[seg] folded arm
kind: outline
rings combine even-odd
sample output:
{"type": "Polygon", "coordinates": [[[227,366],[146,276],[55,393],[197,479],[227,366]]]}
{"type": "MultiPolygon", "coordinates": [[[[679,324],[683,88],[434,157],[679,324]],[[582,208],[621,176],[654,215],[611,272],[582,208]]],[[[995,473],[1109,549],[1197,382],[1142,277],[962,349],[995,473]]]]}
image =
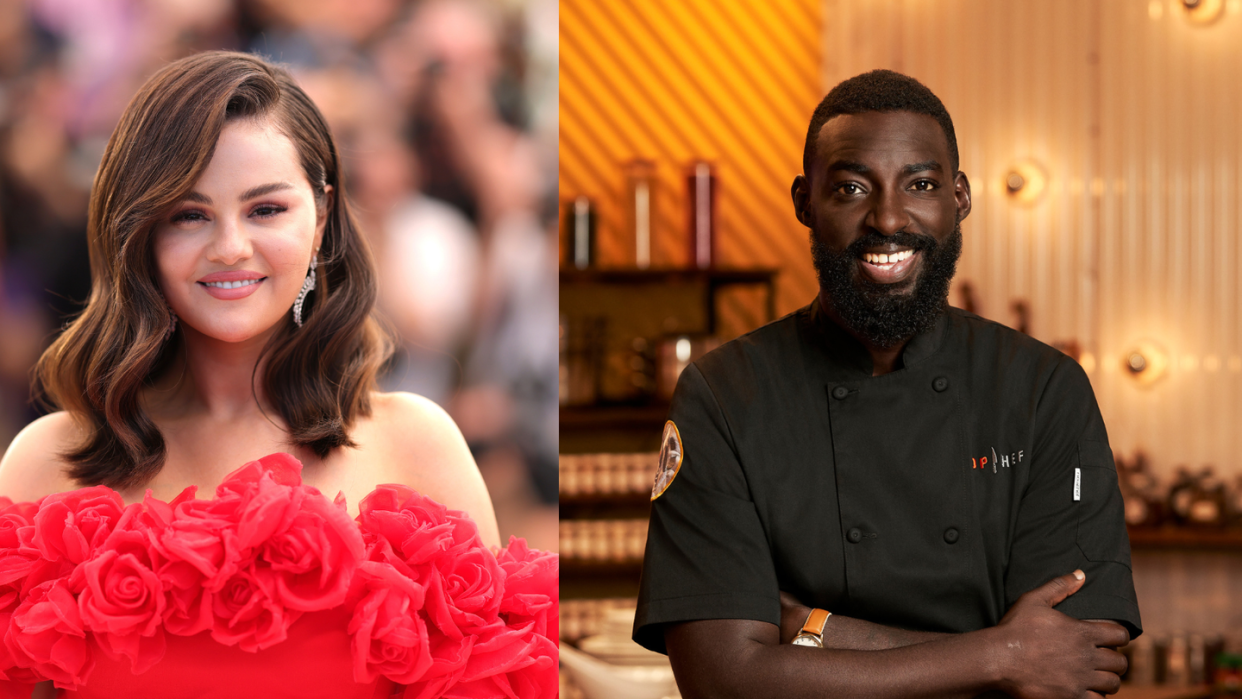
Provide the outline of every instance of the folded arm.
{"type": "MultiPolygon", "coordinates": [[[[1024,595],[996,627],[963,634],[949,634],[883,650],[815,649],[781,644],[781,630],[769,623],[749,620],[703,620],[670,625],[665,631],[665,643],[684,697],[781,697],[799,694],[862,697],[970,697],[996,689],[1017,697],[1098,697],[1116,692],[1127,661],[1112,648],[1126,643],[1129,634],[1118,624],[1078,621],[1051,608],[1080,587],[1083,581],[1066,575],[1024,595]]],[[[867,622],[842,618],[836,644],[875,645],[885,642],[883,633],[864,640],[851,636],[851,630],[869,633],[867,622]]],[[[889,641],[904,640],[894,635],[889,641]]]]}
{"type": "MultiPolygon", "coordinates": [[[[826,621],[823,632],[824,649],[875,651],[898,648],[948,637],[954,634],[905,630],[833,613],[826,621]]],[[[781,603],[780,643],[787,644],[797,635],[812,609],[802,604],[789,593],[781,592],[781,603]]]]}

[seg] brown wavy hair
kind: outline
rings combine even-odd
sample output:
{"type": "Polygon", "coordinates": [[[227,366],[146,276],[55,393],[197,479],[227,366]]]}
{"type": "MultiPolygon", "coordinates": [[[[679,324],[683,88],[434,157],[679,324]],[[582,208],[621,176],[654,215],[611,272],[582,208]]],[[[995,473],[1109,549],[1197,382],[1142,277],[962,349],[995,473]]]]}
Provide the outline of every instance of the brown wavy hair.
{"type": "Polygon", "coordinates": [[[306,303],[303,328],[296,327],[289,313],[262,353],[266,360],[262,381],[266,398],[285,421],[293,444],[310,448],[323,459],[336,447],[355,446],[347,434],[357,417],[369,415],[377,370],[391,352],[391,343],[373,316],[377,287],[371,252],[349,211],[337,151],[323,116],[286,70],[249,54],[218,51],[198,54],[169,64],[149,79],[127,107],[105,150],[91,194],[88,225],[92,286],[87,306],[42,356],[35,370],[35,390],[45,403],[85,418],[89,436],[62,456],[72,464],[66,473],[81,483],[123,488],[147,483],[163,466],[166,450],[163,436],[140,404],[143,389],[168,365],[179,342],[163,340],[172,316],[158,286],[152,240],[154,228],[192,188],[210,162],[222,127],[232,119],[267,118],[294,143],[321,216],[327,217],[319,255],[318,284],[306,303]]]}

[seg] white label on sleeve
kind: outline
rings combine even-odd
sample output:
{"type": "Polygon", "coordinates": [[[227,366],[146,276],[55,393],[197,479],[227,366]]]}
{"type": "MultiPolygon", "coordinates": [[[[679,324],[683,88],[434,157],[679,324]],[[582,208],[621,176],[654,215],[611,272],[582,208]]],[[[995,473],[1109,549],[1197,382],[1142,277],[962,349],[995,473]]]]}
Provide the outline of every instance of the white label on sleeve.
{"type": "Polygon", "coordinates": [[[1081,497],[1081,468],[1075,468],[1075,472],[1073,494],[1074,501],[1080,501],[1081,497]]]}

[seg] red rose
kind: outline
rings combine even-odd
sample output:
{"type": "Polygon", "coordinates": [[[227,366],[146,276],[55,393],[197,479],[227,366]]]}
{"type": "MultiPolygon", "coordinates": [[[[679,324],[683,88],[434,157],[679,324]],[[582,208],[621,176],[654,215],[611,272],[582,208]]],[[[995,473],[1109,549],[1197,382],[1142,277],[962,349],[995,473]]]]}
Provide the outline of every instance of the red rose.
{"type": "Polygon", "coordinates": [[[236,526],[239,511],[248,501],[235,493],[209,500],[195,500],[195,487],[191,486],[170,503],[173,518],[159,541],[158,549],[166,561],[156,570],[167,594],[163,628],[169,633],[189,637],[214,626],[213,594],[242,569],[251,565],[252,556],[238,545],[236,526]]]}
{"type": "Polygon", "coordinates": [[[402,685],[419,681],[432,663],[427,626],[419,612],[424,602],[424,589],[390,565],[365,561],[358,570],[357,577],[366,594],[357,604],[347,630],[352,637],[355,682],[372,684],[381,674],[402,685]]]}
{"type": "Polygon", "coordinates": [[[304,611],[315,611],[336,607],[344,601],[355,572],[364,555],[363,540],[357,526],[347,513],[331,503],[315,489],[304,486],[295,486],[292,507],[296,507],[292,519],[266,539],[260,547],[258,559],[273,571],[277,599],[288,608],[304,611]]]}
{"type": "Polygon", "coordinates": [[[95,665],[87,647],[86,636],[76,601],[65,580],[57,579],[43,583],[31,590],[13,614],[5,636],[5,644],[18,666],[31,669],[43,677],[54,681],[57,687],[74,690],[85,681],[95,665]]]}
{"type": "Polygon", "coordinates": [[[408,685],[403,695],[404,699],[436,699],[443,696],[446,691],[458,682],[464,672],[473,647],[474,637],[469,635],[459,639],[451,639],[441,634],[431,634],[431,653],[432,663],[421,680],[408,685]]]}
{"type": "Polygon", "coordinates": [[[534,647],[529,654],[526,662],[504,676],[512,693],[505,693],[518,699],[539,699],[555,697],[559,689],[559,652],[557,642],[544,636],[536,636],[534,647]]]}
{"type": "Polygon", "coordinates": [[[419,565],[439,556],[451,546],[457,525],[449,520],[447,507],[420,495],[408,487],[383,483],[361,501],[358,521],[364,530],[387,541],[410,565],[419,565]]]}
{"type": "MultiPolygon", "coordinates": [[[[9,498],[0,496],[0,636],[4,635],[10,624],[13,613],[21,600],[20,593],[31,573],[40,559],[39,550],[33,546],[33,517],[38,508],[34,503],[21,503],[13,504],[9,498]]],[[[0,643],[0,679],[29,684],[43,680],[28,668],[18,668],[12,653],[5,644],[0,643]]]]}
{"type": "Polygon", "coordinates": [[[453,526],[453,541],[452,548],[459,550],[477,548],[485,548],[479,535],[477,526],[466,512],[455,510],[447,510],[446,518],[453,526]]]}
{"type": "Polygon", "coordinates": [[[97,486],[46,496],[34,517],[34,541],[44,558],[53,562],[65,559],[73,564],[78,564],[88,559],[107,537],[120,519],[125,506],[119,494],[105,486],[97,486]]]}
{"type": "Polygon", "coordinates": [[[508,697],[512,699],[548,699],[556,696],[559,690],[558,651],[556,643],[545,637],[535,634],[528,634],[529,643],[511,643],[489,653],[476,644],[467,668],[460,681],[442,694],[443,699],[488,699],[496,697],[508,697]],[[481,664],[499,668],[492,656],[501,656],[505,662],[504,671],[492,671],[478,678],[473,677],[472,669],[481,664]]]}
{"type": "Polygon", "coordinates": [[[166,593],[164,618],[164,628],[167,633],[182,636],[191,636],[211,628],[214,623],[212,599],[212,593],[206,589],[207,578],[194,566],[183,560],[170,560],[161,567],[157,574],[166,593]]]}
{"type": "Polygon", "coordinates": [[[197,487],[189,486],[169,503],[153,497],[151,489],[147,489],[142,503],[128,506],[121,522],[117,525],[116,530],[130,530],[140,532],[145,536],[151,549],[162,554],[161,539],[168,531],[176,515],[176,508],[185,500],[193,500],[197,487]]]}
{"type": "Polygon", "coordinates": [[[13,504],[7,497],[0,496],[0,548],[16,548],[23,545],[19,532],[22,528],[33,525],[33,519],[38,510],[37,506],[32,503],[25,502],[13,504]]]}
{"type": "Polygon", "coordinates": [[[201,585],[214,592],[247,563],[245,553],[237,540],[237,512],[244,504],[238,497],[214,500],[187,500],[176,507],[172,522],[160,539],[160,550],[169,559],[184,561],[202,573],[205,579],[201,585]]]}
{"type": "Polygon", "coordinates": [[[529,549],[523,539],[511,537],[509,547],[500,551],[497,557],[499,565],[506,572],[504,592],[500,607],[500,612],[512,626],[534,621],[536,633],[556,641],[559,637],[559,559],[557,554],[529,549]]]}
{"type": "MultiPolygon", "coordinates": [[[[117,529],[95,557],[79,566],[69,578],[69,588],[78,594],[78,605],[85,628],[91,630],[102,649],[113,657],[124,656],[130,659],[132,672],[140,675],[163,657],[165,648],[164,630],[162,624],[165,605],[163,586],[154,568],[147,534],[139,529],[117,529]]],[[[136,519],[130,513],[138,513],[142,505],[134,503],[126,513],[126,519],[136,519]]]]}
{"type": "Polygon", "coordinates": [[[467,683],[495,675],[508,673],[524,665],[535,647],[537,636],[530,625],[518,627],[509,626],[498,620],[490,627],[475,634],[475,640],[469,660],[460,679],[461,683],[467,683]]]}
{"type": "Polygon", "coordinates": [[[279,484],[268,474],[264,474],[258,481],[256,486],[248,491],[244,504],[238,509],[237,518],[238,546],[243,549],[259,547],[275,534],[286,530],[292,523],[308,494],[300,488],[279,484]]]}
{"type": "MultiPolygon", "coordinates": [[[[6,644],[0,642],[0,680],[29,684],[33,684],[45,679],[28,668],[18,667],[17,661],[6,644]]],[[[0,636],[6,633],[10,625],[13,614],[13,609],[5,612],[0,612],[0,636]]],[[[22,696],[29,696],[30,692],[26,691],[22,696]]],[[[0,697],[7,696],[0,692],[0,697]]]]}
{"type": "Polygon", "coordinates": [[[213,621],[212,638],[225,645],[238,645],[243,651],[254,652],[286,640],[288,627],[301,615],[301,611],[287,610],[273,598],[271,581],[266,579],[265,571],[250,567],[240,571],[225,581],[220,590],[212,595],[213,621]]]}
{"type": "Polygon", "coordinates": [[[17,606],[20,588],[40,557],[39,551],[31,546],[22,544],[22,532],[33,533],[33,516],[35,509],[27,503],[15,505],[2,503],[8,501],[7,497],[0,497],[0,537],[0,612],[11,611],[17,606]]]}
{"type": "Polygon", "coordinates": [[[267,474],[276,484],[293,486],[301,484],[300,473],[303,467],[297,459],[286,453],[276,453],[248,463],[228,474],[217,488],[216,493],[218,498],[239,497],[248,498],[258,487],[260,480],[267,474]]]}
{"type": "Polygon", "coordinates": [[[427,606],[429,618],[449,638],[459,638],[464,634],[476,633],[496,621],[504,589],[504,574],[493,553],[481,547],[457,550],[440,558],[432,565],[420,567],[420,580],[425,580],[428,590],[427,606]]]}

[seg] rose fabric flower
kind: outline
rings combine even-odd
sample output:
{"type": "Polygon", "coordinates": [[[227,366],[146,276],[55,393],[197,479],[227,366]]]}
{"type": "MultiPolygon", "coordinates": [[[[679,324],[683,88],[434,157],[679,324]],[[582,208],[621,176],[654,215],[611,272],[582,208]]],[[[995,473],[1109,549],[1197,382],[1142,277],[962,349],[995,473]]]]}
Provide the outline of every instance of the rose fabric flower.
{"type": "Polygon", "coordinates": [[[457,528],[449,519],[447,507],[420,495],[408,487],[390,484],[379,486],[360,503],[359,525],[376,539],[387,541],[393,550],[401,554],[402,561],[412,565],[427,563],[447,550],[454,542],[453,536],[457,528]]]}
{"type": "MultiPolygon", "coordinates": [[[[84,626],[93,632],[95,639],[104,651],[113,656],[129,657],[133,673],[141,674],[163,657],[165,646],[163,619],[165,600],[162,583],[156,572],[147,537],[143,531],[117,529],[97,555],[77,568],[69,578],[69,587],[78,597],[78,604],[84,626]]],[[[137,514],[143,505],[135,504],[127,508],[126,516],[137,514]]]]}
{"type": "Polygon", "coordinates": [[[87,560],[107,537],[120,519],[125,506],[119,494],[103,485],[46,496],[34,517],[36,545],[45,559],[52,562],[64,559],[75,565],[87,560]]]}
{"type": "Polygon", "coordinates": [[[77,601],[63,578],[43,583],[32,589],[14,612],[3,641],[19,667],[30,668],[42,678],[53,680],[58,687],[74,690],[86,679],[94,665],[86,640],[86,633],[79,613],[77,601]]]}
{"type": "Polygon", "coordinates": [[[441,556],[435,563],[419,570],[427,580],[429,617],[441,632],[452,638],[479,632],[497,620],[503,592],[504,574],[493,553],[483,548],[479,547],[464,548],[451,555],[441,556]]]}
{"type": "Polygon", "coordinates": [[[350,520],[342,495],[332,501],[300,481],[301,464],[288,455],[275,455],[246,464],[226,477],[210,500],[198,500],[192,486],[168,503],[150,496],[127,506],[116,492],[102,486],[51,495],[35,503],[0,501],[0,692],[50,678],[61,688],[76,689],[87,681],[100,652],[113,659],[128,658],[130,672],[141,674],[165,657],[168,637],[208,634],[216,642],[252,653],[284,642],[301,614],[346,607],[353,680],[369,684],[385,677],[405,687],[406,697],[540,697],[555,693],[556,556],[529,550],[521,540],[511,539],[509,549],[488,551],[470,518],[400,485],[381,485],[361,502],[358,519],[350,520]]]}
{"type": "Polygon", "coordinates": [[[499,613],[512,625],[519,625],[533,621],[536,633],[555,641],[559,640],[559,564],[557,554],[529,549],[525,541],[516,537],[510,537],[509,547],[500,551],[497,557],[499,565],[505,572],[505,587],[499,613]]]}
{"type": "Polygon", "coordinates": [[[252,652],[274,645],[286,639],[289,627],[303,612],[286,609],[274,598],[270,580],[250,566],[239,572],[226,581],[221,590],[212,596],[214,618],[211,637],[225,645],[238,645],[243,651],[252,652]]]}
{"type": "MultiPolygon", "coordinates": [[[[30,543],[33,536],[33,518],[38,506],[32,503],[13,503],[9,498],[0,496],[0,637],[9,626],[13,613],[21,601],[20,594],[28,577],[40,559],[39,551],[30,543]]],[[[18,667],[15,659],[4,643],[0,642],[0,679],[33,684],[41,679],[31,669],[18,667]]]]}
{"type": "Polygon", "coordinates": [[[304,611],[314,611],[333,608],[343,602],[355,572],[364,555],[364,545],[356,523],[341,509],[330,503],[315,490],[304,486],[297,486],[291,490],[298,496],[288,505],[295,510],[293,516],[261,545],[257,559],[269,566],[273,574],[276,595],[287,608],[304,611]]]}
{"type": "Polygon", "coordinates": [[[390,564],[364,562],[357,573],[365,595],[356,605],[347,632],[353,635],[352,643],[355,682],[373,683],[381,673],[401,685],[419,681],[432,663],[428,630],[420,612],[425,598],[424,589],[390,564]]]}
{"type": "Polygon", "coordinates": [[[460,682],[446,689],[442,695],[443,699],[489,699],[495,697],[507,697],[511,699],[539,699],[556,696],[559,689],[558,662],[558,650],[555,642],[538,634],[528,634],[529,644],[513,644],[489,653],[476,646],[470,662],[460,682]],[[487,668],[483,674],[479,675],[476,666],[487,668]]]}

